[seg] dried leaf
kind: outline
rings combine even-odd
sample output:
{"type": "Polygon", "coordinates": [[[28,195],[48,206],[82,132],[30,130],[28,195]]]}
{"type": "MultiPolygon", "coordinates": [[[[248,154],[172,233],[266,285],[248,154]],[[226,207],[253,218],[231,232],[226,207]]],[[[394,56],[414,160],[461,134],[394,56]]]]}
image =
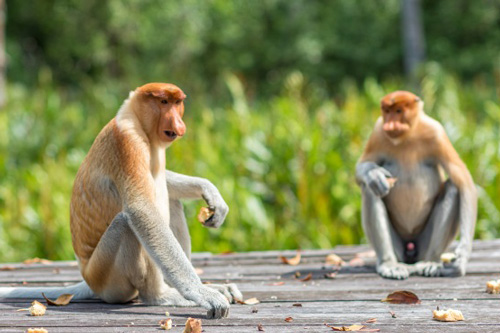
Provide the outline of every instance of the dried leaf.
{"type": "Polygon", "coordinates": [[[251,305],[259,304],[260,302],[257,298],[253,297],[255,298],[251,298],[244,301],[237,299],[235,299],[236,302],[240,304],[251,305]]]}
{"type": "Polygon", "coordinates": [[[262,325],[262,324],[259,323],[257,327],[258,331],[265,331],[262,325]]]}
{"type": "Polygon", "coordinates": [[[13,266],[9,266],[8,265],[0,267],[0,271],[9,271],[14,270],[17,268],[13,266]]]}
{"type": "Polygon", "coordinates": [[[214,214],[216,212],[209,207],[202,207],[200,210],[198,215],[197,216],[198,221],[203,224],[205,224],[214,214]]]}
{"type": "Polygon", "coordinates": [[[373,323],[377,322],[377,318],[371,318],[367,320],[363,323],[373,323]]]}
{"type": "Polygon", "coordinates": [[[43,328],[28,328],[26,332],[27,333],[48,333],[48,330],[47,330],[43,328]]]}
{"type": "Polygon", "coordinates": [[[279,281],[281,282],[277,282],[269,284],[267,285],[276,286],[280,286],[285,284],[285,282],[283,281],[279,281]]]}
{"type": "Polygon", "coordinates": [[[363,266],[365,265],[365,261],[362,258],[356,257],[349,261],[349,266],[356,267],[363,266]]]}
{"type": "Polygon", "coordinates": [[[387,302],[393,304],[420,304],[421,302],[417,295],[412,292],[402,290],[404,291],[396,291],[388,295],[385,299],[381,300],[383,302],[387,302]]]}
{"type": "Polygon", "coordinates": [[[279,256],[283,263],[294,266],[299,264],[301,259],[301,255],[300,251],[297,251],[297,253],[295,257],[289,259],[283,256],[279,256]]]}
{"type": "Polygon", "coordinates": [[[304,282],[308,281],[312,279],[312,273],[309,273],[308,275],[301,279],[298,279],[303,282],[304,282]]]}
{"type": "Polygon", "coordinates": [[[52,263],[52,261],[45,259],[43,259],[36,257],[35,258],[27,259],[22,262],[25,264],[29,264],[38,263],[46,265],[52,263]]]}
{"type": "Polygon", "coordinates": [[[440,321],[451,322],[459,321],[463,321],[464,317],[462,313],[458,310],[449,309],[445,311],[443,310],[434,310],[433,313],[433,319],[440,321]]]}
{"type": "Polygon", "coordinates": [[[164,330],[168,330],[172,329],[172,319],[170,318],[166,318],[168,319],[160,320],[159,322],[160,328],[164,330]]]}
{"type": "Polygon", "coordinates": [[[300,303],[295,303],[293,304],[292,305],[292,306],[297,307],[302,307],[302,304],[300,303]]]}
{"type": "Polygon", "coordinates": [[[343,260],[337,255],[333,253],[330,254],[326,256],[326,264],[329,265],[337,266],[341,266],[345,264],[345,261],[343,260]]]}
{"type": "Polygon", "coordinates": [[[337,272],[332,272],[330,273],[325,273],[324,276],[326,279],[335,279],[337,274],[337,272]]]}
{"type": "Polygon", "coordinates": [[[364,328],[367,326],[361,325],[342,326],[339,327],[331,326],[327,324],[324,325],[330,328],[334,331],[359,331],[364,328]]]}
{"type": "Polygon", "coordinates": [[[486,292],[492,294],[499,294],[500,292],[500,279],[498,280],[492,280],[487,282],[486,285],[486,292]]]}
{"type": "Polygon", "coordinates": [[[71,299],[75,296],[72,294],[63,294],[58,297],[55,301],[53,301],[47,298],[43,292],[42,295],[46,301],[47,303],[47,305],[58,306],[64,306],[70,303],[71,299]]]}
{"type": "Polygon", "coordinates": [[[292,322],[293,320],[293,318],[292,317],[288,317],[284,319],[286,322],[292,322]]]}
{"type": "Polygon", "coordinates": [[[201,319],[196,319],[189,317],[186,322],[185,325],[185,327],[183,333],[201,333],[202,331],[201,319]]]}

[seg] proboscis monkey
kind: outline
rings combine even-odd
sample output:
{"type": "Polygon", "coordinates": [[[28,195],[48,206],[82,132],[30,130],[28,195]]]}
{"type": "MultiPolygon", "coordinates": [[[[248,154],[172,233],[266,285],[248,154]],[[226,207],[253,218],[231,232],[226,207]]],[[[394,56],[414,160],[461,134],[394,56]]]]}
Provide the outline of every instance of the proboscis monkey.
{"type": "Polygon", "coordinates": [[[413,274],[425,276],[461,276],[465,274],[468,260],[471,251],[477,212],[477,193],[472,177],[450,142],[441,124],[424,113],[422,100],[411,92],[397,91],[385,96],[381,102],[382,115],[377,121],[363,153],[356,167],[356,178],[362,189],[362,222],[365,233],[377,253],[377,271],[383,278],[404,279],[413,274]],[[440,257],[457,235],[460,230],[460,240],[455,252],[455,260],[449,264],[441,264],[440,257]]]}
{"type": "Polygon", "coordinates": [[[185,93],[174,84],[160,83],[150,83],[136,89],[123,104],[115,117],[104,128],[97,137],[78,172],[74,185],[70,208],[72,241],[84,281],[74,286],[59,288],[0,288],[0,297],[39,297],[42,291],[49,297],[56,297],[62,293],[72,293],[78,299],[96,296],[107,302],[114,303],[128,302],[137,296],[146,304],[177,306],[192,306],[199,305],[207,309],[208,318],[219,318],[227,316],[230,302],[243,297],[234,284],[220,285],[203,285],[189,260],[191,247],[189,233],[180,199],[204,199],[215,213],[204,225],[216,228],[222,224],[228,211],[228,207],[215,186],[205,179],[182,175],[166,170],[165,150],[179,137],[184,135],[186,128],[183,121],[185,93]]]}

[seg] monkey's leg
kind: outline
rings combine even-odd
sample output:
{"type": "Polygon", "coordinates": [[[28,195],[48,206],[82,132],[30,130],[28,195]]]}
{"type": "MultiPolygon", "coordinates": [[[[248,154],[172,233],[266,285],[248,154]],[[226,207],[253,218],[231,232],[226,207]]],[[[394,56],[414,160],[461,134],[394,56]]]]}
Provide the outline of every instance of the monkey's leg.
{"type": "Polygon", "coordinates": [[[457,187],[449,180],[445,182],[443,190],[437,199],[425,228],[417,240],[417,247],[420,248],[418,258],[419,262],[416,265],[417,269],[416,274],[426,276],[454,275],[454,273],[444,268],[440,261],[440,256],[448,247],[455,238],[457,234],[459,226],[458,214],[459,208],[459,193],[457,187]]]}
{"type": "Polygon", "coordinates": [[[401,262],[404,257],[404,248],[402,240],[393,228],[390,222],[385,204],[380,197],[374,195],[372,191],[364,185],[362,187],[362,223],[365,234],[374,248],[377,255],[377,271],[382,277],[396,279],[404,279],[408,278],[411,272],[411,267],[401,262]]]}
{"type": "Polygon", "coordinates": [[[194,302],[187,300],[179,294],[177,290],[169,287],[164,283],[162,274],[160,270],[147,253],[129,226],[125,215],[120,213],[114,219],[100,240],[82,274],[87,282],[98,296],[105,301],[111,303],[125,303],[138,296],[144,303],[149,304],[180,306],[197,306],[194,302]]]}
{"type": "MultiPolygon", "coordinates": [[[[174,234],[188,258],[190,258],[191,250],[191,243],[190,236],[182,203],[179,200],[169,199],[170,213],[170,226],[174,234]]],[[[242,295],[235,284],[208,284],[206,286],[217,290],[225,296],[231,303],[235,303],[237,299],[242,300],[242,295]]]]}

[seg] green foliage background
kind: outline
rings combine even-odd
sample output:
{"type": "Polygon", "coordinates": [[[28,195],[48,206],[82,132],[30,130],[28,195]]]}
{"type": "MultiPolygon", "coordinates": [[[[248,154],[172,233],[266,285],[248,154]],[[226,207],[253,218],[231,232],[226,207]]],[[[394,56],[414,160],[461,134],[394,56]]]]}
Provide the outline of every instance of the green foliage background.
{"type": "Polygon", "coordinates": [[[113,117],[128,91],[148,81],[176,82],[188,95],[186,118],[188,134],[167,151],[168,167],[175,171],[209,178],[217,185],[230,206],[230,215],[220,230],[206,230],[194,219],[201,202],[185,203],[195,251],[236,251],[293,248],[323,248],[364,241],[360,220],[360,193],[354,179],[354,166],[377,116],[380,97],[393,90],[412,88],[424,98],[427,113],[443,123],[452,142],[468,166],[481,191],[477,235],[483,239],[500,236],[500,105],[500,1],[424,0],[422,4],[429,62],[420,69],[418,88],[407,85],[402,72],[400,5],[399,0],[263,1],[110,1],[47,0],[7,2],[8,104],[0,114],[0,261],[16,261],[37,255],[60,260],[73,258],[68,222],[71,187],[76,171],[98,132],[113,117]]]}

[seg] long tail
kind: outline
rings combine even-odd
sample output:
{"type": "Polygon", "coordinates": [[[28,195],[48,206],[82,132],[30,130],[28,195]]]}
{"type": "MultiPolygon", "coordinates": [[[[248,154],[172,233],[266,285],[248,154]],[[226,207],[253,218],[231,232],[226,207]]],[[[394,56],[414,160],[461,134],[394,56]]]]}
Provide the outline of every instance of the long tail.
{"type": "Polygon", "coordinates": [[[89,299],[95,297],[95,295],[85,281],[83,281],[74,285],[63,287],[0,287],[0,298],[30,298],[34,299],[42,297],[43,292],[47,298],[56,298],[63,294],[74,294],[73,300],[78,300],[89,299]]]}

